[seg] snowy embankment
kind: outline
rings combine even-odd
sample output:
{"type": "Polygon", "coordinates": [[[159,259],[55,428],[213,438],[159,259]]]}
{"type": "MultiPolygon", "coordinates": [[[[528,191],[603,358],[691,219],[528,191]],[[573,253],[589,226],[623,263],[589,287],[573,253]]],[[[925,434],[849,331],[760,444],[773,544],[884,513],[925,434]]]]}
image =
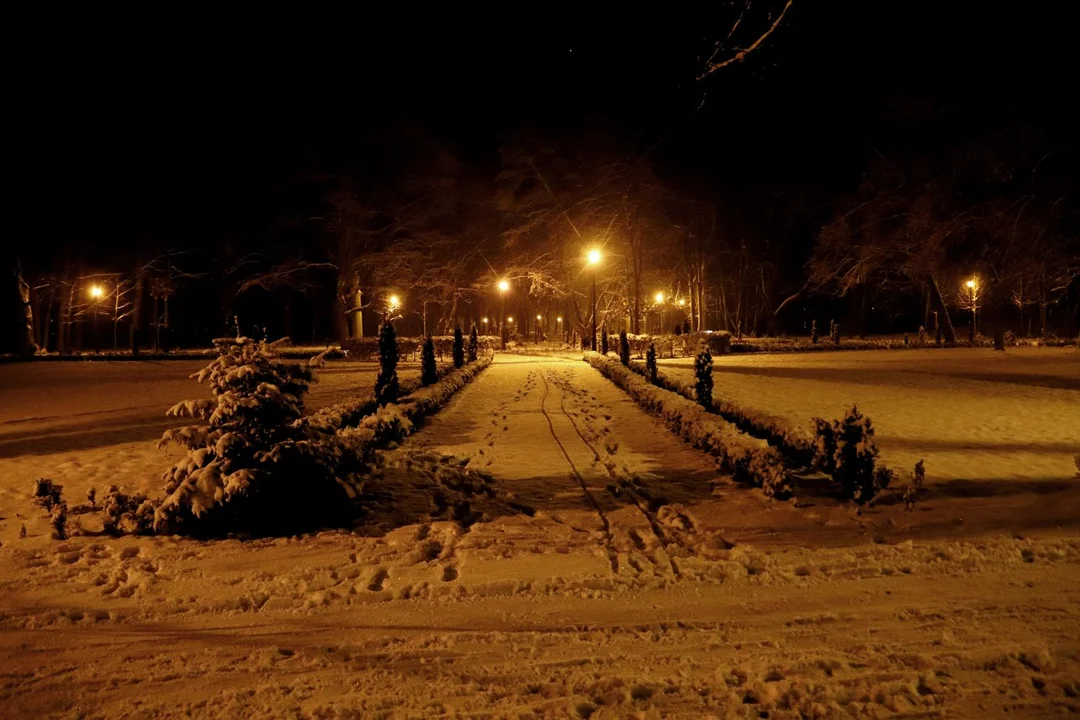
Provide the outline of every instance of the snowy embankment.
{"type": "Polygon", "coordinates": [[[722,418],[707,411],[699,405],[678,394],[653,385],[616,359],[589,352],[583,356],[586,361],[626,392],[646,411],[658,415],[678,435],[696,447],[706,451],[720,459],[722,469],[733,474],[737,481],[751,483],[762,488],[766,495],[782,497],[790,492],[791,480],[780,453],[763,441],[753,438],[722,418]]]}

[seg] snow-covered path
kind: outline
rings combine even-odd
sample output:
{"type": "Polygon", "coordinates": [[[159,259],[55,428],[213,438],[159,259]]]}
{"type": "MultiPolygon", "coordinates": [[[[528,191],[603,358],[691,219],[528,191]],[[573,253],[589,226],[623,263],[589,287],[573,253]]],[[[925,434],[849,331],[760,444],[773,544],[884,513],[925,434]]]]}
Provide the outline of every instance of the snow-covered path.
{"type": "Polygon", "coordinates": [[[179,538],[78,536],[64,543],[48,539],[44,517],[21,492],[10,492],[0,509],[0,706],[5,717],[440,717],[759,717],[1040,717],[1080,708],[1080,548],[1075,492],[1012,498],[991,508],[973,499],[930,499],[913,514],[891,505],[862,512],[814,496],[799,503],[774,503],[718,474],[709,458],[685,445],[581,360],[502,356],[388,458],[385,472],[370,483],[386,500],[362,528],[291,538],[202,542],[179,538]],[[486,485],[460,484],[452,469],[463,465],[485,472],[486,485]]]}

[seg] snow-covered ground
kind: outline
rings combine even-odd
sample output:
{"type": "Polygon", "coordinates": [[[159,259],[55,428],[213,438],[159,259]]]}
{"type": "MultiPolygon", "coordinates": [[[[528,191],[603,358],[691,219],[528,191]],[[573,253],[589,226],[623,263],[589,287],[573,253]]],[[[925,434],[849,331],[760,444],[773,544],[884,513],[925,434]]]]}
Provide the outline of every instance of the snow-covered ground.
{"type": "MultiPolygon", "coordinates": [[[[714,358],[714,395],[786,419],[792,426],[812,430],[811,417],[838,418],[854,404],[872,420],[884,462],[906,476],[919,459],[925,459],[928,482],[938,485],[938,491],[977,495],[993,491],[1011,493],[1034,483],[1062,483],[1077,473],[1073,457],[1080,454],[1080,351],[1073,348],[1012,348],[1002,353],[987,349],[958,348],[945,350],[863,351],[761,355],[727,355],[714,358]]],[[[685,381],[693,378],[693,358],[660,359],[660,371],[685,381]]]]}
{"type": "MultiPolygon", "coordinates": [[[[977,497],[931,496],[910,512],[889,503],[859,513],[826,497],[802,496],[794,503],[773,503],[717,474],[711,459],[680,442],[580,359],[502,356],[387,459],[386,471],[371,483],[382,495],[367,524],[354,531],[269,540],[201,542],[169,537],[116,539],[96,535],[97,512],[77,514],[90,533],[61,543],[48,538],[46,518],[27,497],[34,477],[52,476],[76,503],[92,483],[151,490],[170,459],[153,447],[158,432],[101,434],[72,448],[89,428],[21,449],[16,438],[0,442],[0,706],[5,717],[297,716],[301,717],[562,716],[595,717],[840,717],[859,716],[1042,717],[1080,708],[1080,484],[977,497]],[[463,479],[461,465],[483,473],[463,479]]],[[[169,405],[195,388],[177,367],[176,394],[146,373],[144,384],[112,382],[110,413],[169,405]]],[[[18,433],[14,419],[42,413],[28,400],[8,411],[11,367],[0,369],[1,433],[18,433]]],[[[72,381],[45,406],[53,417],[95,406],[72,381]]],[[[352,382],[344,376],[315,390],[345,398],[352,382]]]]}

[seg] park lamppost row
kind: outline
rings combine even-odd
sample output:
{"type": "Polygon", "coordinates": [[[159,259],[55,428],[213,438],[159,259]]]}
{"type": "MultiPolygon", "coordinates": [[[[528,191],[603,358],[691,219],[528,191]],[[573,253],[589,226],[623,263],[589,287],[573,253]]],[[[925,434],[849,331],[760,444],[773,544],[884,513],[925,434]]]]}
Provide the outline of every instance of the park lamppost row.
{"type": "Polygon", "coordinates": [[[592,308],[591,340],[590,345],[591,350],[596,350],[597,326],[596,287],[596,267],[599,263],[601,259],[601,254],[599,250],[595,248],[588,251],[587,258],[588,264],[593,268],[592,279],[591,304],[592,308]]]}

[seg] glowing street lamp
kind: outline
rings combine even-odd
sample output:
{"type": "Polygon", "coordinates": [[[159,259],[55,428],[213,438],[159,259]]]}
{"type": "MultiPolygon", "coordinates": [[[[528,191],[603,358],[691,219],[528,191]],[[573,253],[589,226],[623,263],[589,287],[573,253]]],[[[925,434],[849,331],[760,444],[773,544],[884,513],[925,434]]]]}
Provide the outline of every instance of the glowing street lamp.
{"type": "Polygon", "coordinates": [[[104,288],[99,285],[94,285],[89,288],[89,296],[95,300],[101,299],[104,295],[104,288]]]}
{"type": "Polygon", "coordinates": [[[678,303],[680,307],[684,307],[686,303],[685,299],[680,299],[678,302],[678,303]]]}
{"type": "Polygon", "coordinates": [[[401,306],[401,301],[399,295],[393,294],[389,296],[387,303],[387,314],[391,314],[397,311],[401,306]]]}
{"type": "Polygon", "coordinates": [[[93,308],[93,330],[95,346],[95,351],[100,353],[100,347],[99,324],[98,318],[99,312],[98,304],[105,294],[104,288],[100,285],[94,284],[89,289],[89,294],[94,303],[93,308]]]}
{"type": "Polygon", "coordinates": [[[599,249],[593,248],[588,251],[586,257],[588,265],[592,267],[593,271],[592,276],[592,291],[591,295],[592,315],[591,340],[590,349],[596,350],[597,326],[596,297],[596,268],[601,260],[601,253],[599,249]]]}
{"type": "Polygon", "coordinates": [[[662,304],[664,301],[664,294],[661,292],[657,292],[654,296],[655,302],[658,304],[662,304]]]}
{"type": "Polygon", "coordinates": [[[972,324],[969,336],[972,344],[974,344],[975,338],[977,331],[977,306],[980,286],[978,276],[973,276],[964,283],[969,293],[969,301],[972,313],[972,324]]]}
{"type": "Polygon", "coordinates": [[[501,293],[506,293],[509,289],[509,282],[505,279],[499,281],[497,285],[498,289],[501,293]]]}

